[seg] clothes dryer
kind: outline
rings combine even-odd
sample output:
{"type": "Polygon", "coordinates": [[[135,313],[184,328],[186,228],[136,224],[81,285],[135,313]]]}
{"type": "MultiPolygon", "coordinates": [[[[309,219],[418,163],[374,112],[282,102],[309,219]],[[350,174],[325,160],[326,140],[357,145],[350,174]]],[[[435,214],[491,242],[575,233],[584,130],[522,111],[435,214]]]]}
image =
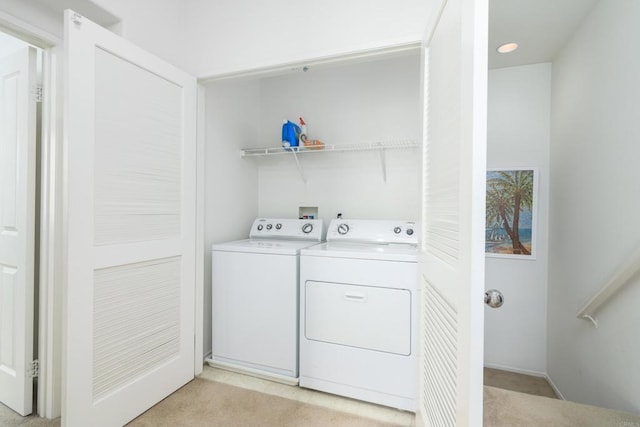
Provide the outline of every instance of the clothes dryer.
{"type": "Polygon", "coordinates": [[[346,220],[338,219],[331,222],[327,231],[327,242],[301,250],[300,297],[300,386],[345,396],[410,411],[416,411],[417,382],[418,372],[416,340],[418,296],[418,226],[413,222],[399,221],[346,220]]]}

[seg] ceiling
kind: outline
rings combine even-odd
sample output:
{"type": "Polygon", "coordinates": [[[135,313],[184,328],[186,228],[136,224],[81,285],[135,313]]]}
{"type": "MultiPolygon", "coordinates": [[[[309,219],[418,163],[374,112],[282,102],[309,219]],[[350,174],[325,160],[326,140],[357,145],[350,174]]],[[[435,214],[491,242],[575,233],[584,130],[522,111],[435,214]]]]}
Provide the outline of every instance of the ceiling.
{"type": "Polygon", "coordinates": [[[489,45],[488,60],[490,69],[552,61],[556,54],[570,39],[580,24],[599,0],[489,0],[489,45]],[[497,54],[496,47],[507,42],[517,42],[520,47],[515,51],[508,54],[497,54]]]}
{"type": "Polygon", "coordinates": [[[65,9],[70,9],[88,18],[94,22],[105,27],[111,26],[119,22],[119,18],[115,16],[90,0],[21,0],[24,1],[34,3],[49,10],[56,16],[62,16],[65,9]]]}
{"type": "MultiPolygon", "coordinates": [[[[489,38],[488,61],[490,69],[552,61],[556,54],[569,40],[577,28],[598,0],[489,0],[489,38]],[[508,54],[497,54],[496,49],[500,44],[516,41],[520,46],[515,52],[508,54]]],[[[60,14],[66,8],[71,8],[83,14],[103,26],[113,25],[119,19],[89,0],[23,0],[33,2],[60,14]]]]}

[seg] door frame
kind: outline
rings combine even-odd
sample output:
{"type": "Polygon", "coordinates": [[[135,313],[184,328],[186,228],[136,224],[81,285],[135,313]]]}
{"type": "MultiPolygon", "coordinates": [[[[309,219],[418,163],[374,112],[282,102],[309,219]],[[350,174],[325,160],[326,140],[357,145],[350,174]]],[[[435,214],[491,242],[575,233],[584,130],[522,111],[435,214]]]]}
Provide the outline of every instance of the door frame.
{"type": "Polygon", "coordinates": [[[39,368],[37,398],[37,406],[34,410],[40,417],[55,418],[60,415],[60,345],[61,341],[59,296],[55,292],[56,284],[60,283],[59,250],[61,231],[61,174],[62,168],[60,164],[61,130],[59,125],[62,110],[60,103],[61,74],[60,63],[62,40],[57,37],[0,10],[0,30],[42,49],[43,71],[42,75],[44,96],[42,103],[40,167],[40,179],[38,183],[40,187],[39,213],[40,217],[39,240],[36,244],[39,248],[39,265],[38,336],[38,352],[39,368]]]}

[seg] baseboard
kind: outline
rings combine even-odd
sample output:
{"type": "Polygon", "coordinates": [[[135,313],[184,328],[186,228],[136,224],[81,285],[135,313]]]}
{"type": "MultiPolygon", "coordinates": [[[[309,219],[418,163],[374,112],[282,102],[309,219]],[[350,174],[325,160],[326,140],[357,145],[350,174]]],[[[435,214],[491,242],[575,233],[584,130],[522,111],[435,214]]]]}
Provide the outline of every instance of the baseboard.
{"type": "Polygon", "coordinates": [[[489,364],[485,363],[484,366],[488,368],[496,369],[515,373],[529,375],[544,378],[549,384],[556,394],[559,400],[566,400],[562,394],[559,389],[552,380],[547,373],[540,372],[527,370],[523,369],[509,367],[495,364],[489,364]]]}
{"type": "Polygon", "coordinates": [[[298,386],[299,382],[298,377],[295,378],[280,374],[256,369],[244,366],[234,364],[209,358],[204,361],[211,367],[251,376],[292,386],[298,386]]]}
{"type": "Polygon", "coordinates": [[[501,370],[516,373],[523,374],[532,376],[541,377],[547,379],[547,374],[543,372],[540,372],[529,370],[505,366],[494,364],[485,363],[483,367],[501,370]]]}
{"type": "Polygon", "coordinates": [[[545,375],[545,378],[556,394],[558,398],[562,400],[566,400],[562,394],[559,389],[548,375],[545,375]]]}

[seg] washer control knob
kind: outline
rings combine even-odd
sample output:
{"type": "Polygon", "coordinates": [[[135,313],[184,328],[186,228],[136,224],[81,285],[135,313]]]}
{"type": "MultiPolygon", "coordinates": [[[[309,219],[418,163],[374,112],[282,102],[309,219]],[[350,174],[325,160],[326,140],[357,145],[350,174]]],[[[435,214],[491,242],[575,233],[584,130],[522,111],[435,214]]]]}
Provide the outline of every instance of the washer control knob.
{"type": "Polygon", "coordinates": [[[257,226],[257,230],[259,231],[262,231],[263,230],[263,226],[264,225],[260,224],[257,226]]]}
{"type": "Polygon", "coordinates": [[[278,223],[279,224],[276,224],[275,228],[277,229],[275,230],[280,230],[282,228],[282,224],[278,223]]]}
{"type": "Polygon", "coordinates": [[[303,233],[307,234],[311,233],[313,229],[313,225],[310,223],[305,223],[302,227],[302,229],[303,233]]]}
{"type": "Polygon", "coordinates": [[[410,236],[413,235],[414,231],[412,228],[408,228],[406,231],[406,234],[410,236]]]}
{"type": "Polygon", "coordinates": [[[399,227],[395,227],[393,231],[394,231],[395,234],[400,234],[401,232],[401,228],[399,227]]]}
{"type": "Polygon", "coordinates": [[[271,225],[273,224],[267,224],[266,228],[267,230],[271,230],[273,226],[271,225]]]}
{"type": "Polygon", "coordinates": [[[337,229],[338,233],[342,235],[346,235],[349,231],[350,227],[349,228],[348,224],[343,223],[339,225],[337,229]]]}

